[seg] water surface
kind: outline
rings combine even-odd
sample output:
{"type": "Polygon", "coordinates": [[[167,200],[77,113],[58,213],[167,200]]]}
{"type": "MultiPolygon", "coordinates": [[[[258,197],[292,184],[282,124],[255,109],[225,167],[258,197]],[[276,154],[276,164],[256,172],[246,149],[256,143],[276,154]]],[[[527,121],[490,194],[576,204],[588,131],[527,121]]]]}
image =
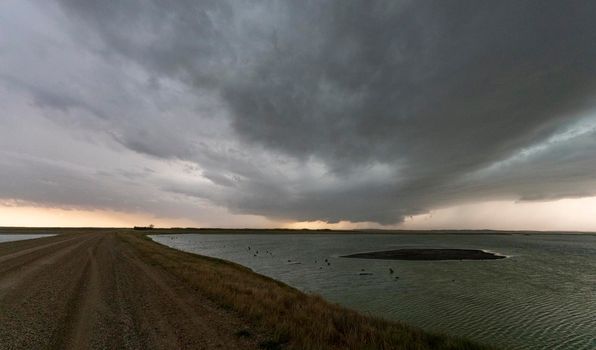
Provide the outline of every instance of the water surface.
{"type": "Polygon", "coordinates": [[[596,349],[596,235],[415,235],[361,234],[344,235],[330,234],[183,234],[175,235],[152,236],[156,241],[182,250],[233,261],[249,267],[257,272],[282,281],[304,291],[319,294],[332,301],[369,314],[406,322],[429,330],[464,336],[486,343],[514,349],[596,349]],[[401,248],[447,248],[480,249],[506,255],[508,259],[476,261],[394,261],[340,258],[340,256],[354,253],[401,248]]]}
{"type": "Polygon", "coordinates": [[[0,243],[23,240],[40,238],[54,236],[54,234],[0,234],[0,243]]]}

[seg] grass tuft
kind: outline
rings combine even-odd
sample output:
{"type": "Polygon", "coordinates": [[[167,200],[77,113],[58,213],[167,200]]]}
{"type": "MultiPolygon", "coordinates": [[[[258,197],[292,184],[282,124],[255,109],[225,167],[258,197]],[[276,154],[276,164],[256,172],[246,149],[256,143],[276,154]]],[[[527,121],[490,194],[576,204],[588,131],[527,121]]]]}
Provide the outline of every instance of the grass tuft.
{"type": "Polygon", "coordinates": [[[252,333],[247,329],[243,329],[238,331],[234,334],[238,337],[243,338],[248,338],[252,337],[252,333]]]}
{"type": "Polygon", "coordinates": [[[283,343],[278,342],[278,341],[271,340],[267,340],[260,343],[259,344],[259,348],[266,350],[279,350],[283,349],[283,343]]]}

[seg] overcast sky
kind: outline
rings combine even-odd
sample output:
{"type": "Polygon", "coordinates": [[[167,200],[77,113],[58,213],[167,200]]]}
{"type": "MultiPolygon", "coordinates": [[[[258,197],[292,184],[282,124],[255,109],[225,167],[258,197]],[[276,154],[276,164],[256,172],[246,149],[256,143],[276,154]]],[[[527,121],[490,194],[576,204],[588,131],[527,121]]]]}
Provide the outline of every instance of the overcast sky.
{"type": "MultiPolygon", "coordinates": [[[[216,0],[42,1],[4,0],[0,2],[0,190],[0,226],[20,209],[63,210],[72,213],[109,213],[173,224],[220,226],[270,226],[309,221],[393,226],[447,208],[470,208],[488,203],[509,203],[545,213],[544,203],[590,199],[596,192],[596,1],[234,1],[216,0]]],[[[476,226],[501,227],[478,210],[467,209],[476,226]]],[[[439,222],[446,227],[457,227],[462,215],[451,215],[439,222]]]]}

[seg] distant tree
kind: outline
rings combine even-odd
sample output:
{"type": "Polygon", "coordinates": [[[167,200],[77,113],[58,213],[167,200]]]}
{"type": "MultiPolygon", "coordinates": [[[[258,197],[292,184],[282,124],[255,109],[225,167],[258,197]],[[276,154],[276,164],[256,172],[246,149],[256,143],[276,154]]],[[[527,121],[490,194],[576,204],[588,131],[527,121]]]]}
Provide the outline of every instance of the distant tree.
{"type": "Polygon", "coordinates": [[[150,230],[154,229],[154,225],[152,224],[148,226],[134,226],[133,229],[136,230],[150,230]]]}

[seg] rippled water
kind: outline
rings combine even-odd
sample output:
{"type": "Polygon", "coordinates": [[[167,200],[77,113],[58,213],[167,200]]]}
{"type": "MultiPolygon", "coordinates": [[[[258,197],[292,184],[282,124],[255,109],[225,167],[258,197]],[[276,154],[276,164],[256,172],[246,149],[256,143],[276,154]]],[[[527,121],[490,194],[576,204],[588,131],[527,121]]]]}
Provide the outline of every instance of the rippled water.
{"type": "Polygon", "coordinates": [[[269,234],[213,235],[184,234],[152,237],[158,242],[183,250],[233,261],[249,267],[257,272],[285,282],[304,291],[320,294],[327,299],[364,312],[390,319],[401,320],[430,330],[465,336],[482,342],[513,349],[596,349],[596,235],[399,235],[377,234],[372,235],[298,234],[273,235],[269,234]],[[344,254],[409,247],[482,249],[507,255],[507,259],[479,261],[390,261],[340,258],[344,254]],[[396,271],[393,275],[389,273],[389,267],[396,271]],[[373,275],[360,275],[366,271],[373,275]]]}
{"type": "Polygon", "coordinates": [[[24,240],[31,239],[53,236],[53,234],[0,234],[0,243],[7,242],[24,240]]]}

